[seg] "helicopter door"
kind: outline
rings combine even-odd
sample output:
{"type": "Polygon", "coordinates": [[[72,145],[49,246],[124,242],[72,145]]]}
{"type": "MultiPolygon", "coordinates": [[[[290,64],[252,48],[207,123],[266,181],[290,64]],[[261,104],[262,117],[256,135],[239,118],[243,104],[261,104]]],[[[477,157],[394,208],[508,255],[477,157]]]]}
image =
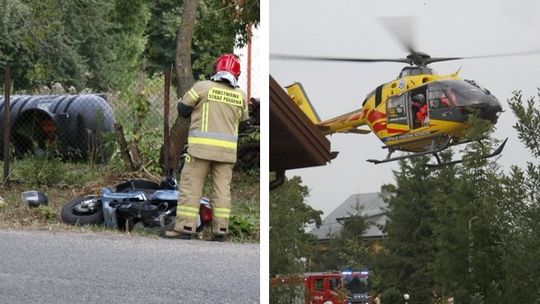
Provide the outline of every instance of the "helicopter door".
{"type": "Polygon", "coordinates": [[[389,133],[400,133],[405,132],[409,130],[409,125],[408,118],[409,115],[406,113],[410,112],[406,104],[406,95],[404,94],[395,96],[389,97],[387,103],[387,129],[389,133]]]}
{"type": "Polygon", "coordinates": [[[410,103],[408,108],[410,109],[409,114],[409,126],[413,129],[423,127],[428,125],[429,121],[430,113],[427,102],[426,97],[426,87],[422,87],[421,89],[409,92],[409,97],[408,99],[410,103]]]}

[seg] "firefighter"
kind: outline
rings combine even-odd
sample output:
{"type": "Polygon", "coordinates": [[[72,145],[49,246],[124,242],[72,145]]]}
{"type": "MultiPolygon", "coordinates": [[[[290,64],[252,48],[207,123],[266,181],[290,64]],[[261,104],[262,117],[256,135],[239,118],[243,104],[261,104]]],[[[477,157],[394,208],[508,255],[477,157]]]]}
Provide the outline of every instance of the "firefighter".
{"type": "Polygon", "coordinates": [[[209,173],[212,177],[213,193],[209,196],[213,211],[212,231],[213,235],[213,240],[222,241],[227,233],[231,208],[230,182],[237,153],[238,127],[240,121],[248,119],[248,107],[245,93],[238,88],[238,78],[240,74],[240,60],[235,54],[225,54],[218,57],[214,63],[214,73],[210,80],[197,82],[183,97],[178,104],[178,114],[185,118],[192,116],[188,137],[188,148],[184,166],[181,174],[176,224],[173,230],[165,231],[164,237],[169,238],[190,239],[196,232],[196,222],[199,211],[199,204],[205,180],[209,173]]]}

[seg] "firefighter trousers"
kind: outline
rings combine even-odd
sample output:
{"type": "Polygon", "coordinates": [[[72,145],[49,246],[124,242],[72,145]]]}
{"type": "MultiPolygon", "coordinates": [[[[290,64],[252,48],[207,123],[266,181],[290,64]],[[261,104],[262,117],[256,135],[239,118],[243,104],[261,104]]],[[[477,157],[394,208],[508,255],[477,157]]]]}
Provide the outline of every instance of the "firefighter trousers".
{"type": "Polygon", "coordinates": [[[180,179],[179,198],[177,210],[176,230],[192,234],[196,232],[196,223],[199,212],[200,202],[203,192],[206,177],[210,173],[212,180],[212,185],[213,191],[208,197],[213,210],[212,231],[214,235],[224,235],[228,233],[228,227],[231,210],[231,201],[230,186],[234,164],[207,160],[187,155],[180,179]]]}

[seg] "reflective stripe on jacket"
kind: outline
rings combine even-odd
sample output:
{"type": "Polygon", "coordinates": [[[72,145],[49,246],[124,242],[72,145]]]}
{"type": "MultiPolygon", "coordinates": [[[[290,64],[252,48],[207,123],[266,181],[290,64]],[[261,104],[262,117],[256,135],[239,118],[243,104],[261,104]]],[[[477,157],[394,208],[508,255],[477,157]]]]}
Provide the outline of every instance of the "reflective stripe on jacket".
{"type": "Polygon", "coordinates": [[[232,87],[225,83],[210,81],[199,81],[184,96],[181,102],[190,107],[194,107],[191,116],[191,124],[188,139],[188,153],[199,158],[224,162],[229,162],[234,163],[236,160],[236,152],[238,137],[237,135],[239,122],[248,118],[248,112],[245,94],[242,90],[232,87]]]}

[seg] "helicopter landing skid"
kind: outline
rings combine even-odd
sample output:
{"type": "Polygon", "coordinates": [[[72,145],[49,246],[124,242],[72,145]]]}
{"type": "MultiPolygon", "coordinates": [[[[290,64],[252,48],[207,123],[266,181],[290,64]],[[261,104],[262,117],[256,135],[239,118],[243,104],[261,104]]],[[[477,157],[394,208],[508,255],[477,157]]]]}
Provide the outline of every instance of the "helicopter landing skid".
{"type": "MultiPolygon", "coordinates": [[[[399,160],[412,158],[430,154],[434,156],[437,161],[437,164],[429,164],[426,166],[434,168],[449,165],[462,163],[464,159],[447,162],[443,162],[440,158],[438,153],[450,147],[450,139],[447,139],[440,147],[436,148],[435,140],[432,141],[430,149],[426,151],[405,155],[394,157],[390,157],[394,152],[399,150],[388,147],[389,151],[387,157],[383,160],[368,159],[367,161],[376,164],[385,163],[399,160]]],[[[506,138],[500,146],[493,152],[489,154],[482,156],[484,159],[493,157],[499,155],[503,150],[508,138],[506,138]]],[[[469,141],[458,143],[461,144],[469,143],[469,141]]]]}
{"type": "Polygon", "coordinates": [[[376,164],[385,163],[405,159],[431,154],[437,155],[436,157],[439,162],[439,158],[437,153],[442,151],[448,148],[450,143],[449,137],[439,148],[436,148],[436,143],[434,138],[431,143],[430,149],[426,151],[413,153],[414,154],[403,155],[395,157],[390,157],[394,152],[400,150],[389,147],[382,147],[384,148],[388,148],[389,150],[387,157],[383,160],[368,159],[367,161],[376,164]]]}
{"type": "MultiPolygon", "coordinates": [[[[435,153],[434,155],[437,161],[437,164],[428,164],[427,166],[431,168],[438,168],[444,166],[456,164],[461,163],[465,160],[464,159],[447,162],[443,163],[442,161],[441,163],[440,157],[435,153]]],[[[500,154],[504,148],[508,138],[506,138],[498,148],[491,153],[486,155],[482,155],[481,157],[482,159],[486,159],[494,157],[500,154]]]]}

